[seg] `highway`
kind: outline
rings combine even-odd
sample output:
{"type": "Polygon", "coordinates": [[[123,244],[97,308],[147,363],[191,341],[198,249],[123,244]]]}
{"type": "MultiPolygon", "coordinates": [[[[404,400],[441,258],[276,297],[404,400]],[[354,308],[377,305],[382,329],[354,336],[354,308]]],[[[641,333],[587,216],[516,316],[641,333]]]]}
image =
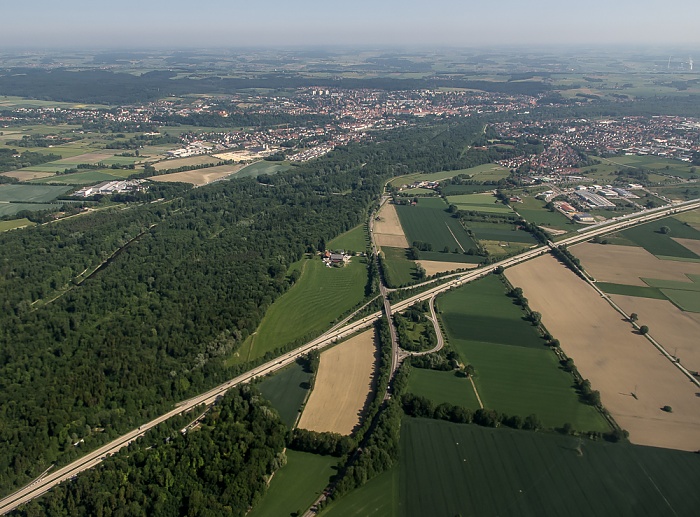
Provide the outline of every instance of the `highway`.
{"type": "MultiPolygon", "coordinates": [[[[169,412],[133,430],[62,468],[38,478],[30,484],[0,500],[0,516],[47,492],[54,486],[78,474],[99,464],[105,457],[113,454],[145,434],[148,430],[173,417],[203,404],[209,405],[231,388],[260,376],[273,373],[294,362],[299,357],[313,350],[321,349],[372,325],[377,320],[382,317],[383,311],[378,311],[359,320],[327,333],[296,349],[259,366],[191,399],[182,402],[169,412]]],[[[542,246],[475,270],[463,273],[454,279],[389,306],[389,310],[394,312],[401,311],[420,301],[433,299],[436,295],[492,273],[495,268],[500,267],[507,268],[549,252],[549,247],[542,246]]],[[[700,199],[639,213],[634,217],[626,216],[602,225],[591,226],[578,234],[549,245],[552,246],[569,245],[588,240],[593,237],[661,218],[679,212],[700,208],[700,199]]],[[[394,352],[396,365],[400,359],[400,350],[397,346],[394,352]]],[[[432,317],[436,318],[433,310],[432,317]]]]}

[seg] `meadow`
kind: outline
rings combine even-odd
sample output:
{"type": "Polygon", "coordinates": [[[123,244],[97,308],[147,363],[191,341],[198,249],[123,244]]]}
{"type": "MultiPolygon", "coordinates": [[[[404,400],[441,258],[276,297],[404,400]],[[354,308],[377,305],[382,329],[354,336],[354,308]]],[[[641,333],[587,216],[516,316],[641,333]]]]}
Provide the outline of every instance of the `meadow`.
{"type": "Polygon", "coordinates": [[[35,225],[36,224],[25,218],[20,219],[10,220],[5,221],[0,220],[0,232],[2,232],[18,228],[35,225]]]}
{"type": "MultiPolygon", "coordinates": [[[[396,208],[409,244],[418,241],[431,244],[434,252],[442,251],[446,247],[450,252],[457,248],[461,250],[476,249],[476,244],[462,227],[458,219],[454,218],[447,211],[447,207],[441,199],[422,198],[418,204],[414,206],[401,205],[396,208]]],[[[432,260],[450,260],[442,257],[443,253],[437,253],[438,257],[430,256],[421,253],[421,258],[432,260]]],[[[457,260],[465,262],[471,261],[467,256],[460,253],[457,260]]]]}
{"type": "Polygon", "coordinates": [[[497,223],[475,222],[467,221],[466,224],[473,232],[478,240],[495,240],[507,242],[514,242],[533,245],[537,244],[537,240],[529,232],[519,229],[517,224],[497,223]]]}
{"type": "Polygon", "coordinates": [[[692,496],[700,479],[700,457],[696,454],[657,448],[589,441],[555,434],[489,428],[431,420],[406,418],[402,424],[399,493],[399,513],[408,517],[430,515],[453,516],[507,515],[512,516],[623,516],[692,515],[696,513],[697,501],[692,496]]]}
{"type": "Polygon", "coordinates": [[[276,472],[261,502],[247,515],[251,517],[274,517],[294,515],[302,515],[313,503],[327,485],[331,476],[335,473],[335,466],[339,459],[331,456],[324,456],[287,449],[287,464],[276,472]]]}
{"type": "Polygon", "coordinates": [[[522,203],[512,203],[513,209],[522,217],[530,223],[540,226],[545,226],[568,231],[572,230],[574,225],[562,213],[555,211],[553,212],[545,207],[545,202],[532,196],[521,196],[522,203]]]}
{"type": "Polygon", "coordinates": [[[80,185],[97,184],[105,181],[122,180],[135,173],[135,170],[121,169],[103,169],[101,170],[90,170],[83,172],[72,173],[52,176],[32,180],[31,184],[53,184],[80,185]]]}
{"type": "Polygon", "coordinates": [[[339,250],[359,252],[364,252],[368,246],[368,238],[365,224],[361,224],[356,227],[328,242],[327,245],[328,249],[335,250],[339,250]]]}
{"type": "Polygon", "coordinates": [[[29,211],[58,210],[61,205],[55,204],[26,203],[16,203],[0,203],[0,217],[7,216],[13,216],[18,213],[25,210],[29,211]]]}
{"type": "Polygon", "coordinates": [[[272,162],[262,160],[246,166],[237,173],[233,178],[256,177],[262,174],[273,175],[287,170],[292,167],[287,163],[272,162]]]}
{"type": "Polygon", "coordinates": [[[367,281],[367,270],[364,258],[354,257],[349,264],[341,268],[329,268],[317,257],[301,259],[301,276],[293,286],[270,306],[256,332],[243,345],[230,362],[237,363],[264,356],[267,352],[309,335],[316,334],[330,327],[332,323],[363,300],[365,285],[367,281]]]}
{"type": "Polygon", "coordinates": [[[462,194],[447,197],[447,202],[451,205],[456,205],[460,210],[499,214],[508,214],[512,213],[511,208],[503,204],[495,196],[488,194],[462,194]]]}
{"type": "Polygon", "coordinates": [[[47,203],[53,201],[59,196],[67,192],[70,188],[58,186],[41,186],[13,184],[4,184],[0,186],[0,202],[15,202],[38,203],[47,203]]]}
{"type": "Polygon", "coordinates": [[[669,257],[700,260],[700,257],[685,247],[673,240],[673,238],[684,238],[700,240],[700,231],[674,218],[670,217],[624,230],[619,234],[624,238],[645,249],[658,257],[669,257]],[[663,227],[668,227],[670,231],[666,235],[659,230],[663,227]]]}
{"type": "Polygon", "coordinates": [[[283,422],[290,428],[294,426],[300,409],[303,405],[309,391],[309,385],[311,378],[311,374],[305,371],[299,363],[295,363],[272,376],[266,378],[259,383],[257,387],[265,398],[269,401],[278,412],[283,422]]]}
{"type": "Polygon", "coordinates": [[[354,490],[329,505],[319,514],[323,517],[399,517],[403,515],[399,511],[399,467],[397,466],[380,474],[359,488],[354,490]]]}
{"type": "Polygon", "coordinates": [[[385,279],[390,287],[396,287],[414,282],[416,281],[416,263],[408,258],[408,252],[405,248],[381,247],[384,254],[384,269],[385,279]]]}
{"type": "Polygon", "coordinates": [[[457,376],[454,371],[441,371],[417,368],[412,368],[410,373],[407,391],[416,395],[425,397],[437,405],[444,403],[466,407],[474,410],[480,407],[469,378],[457,376]]]}
{"type": "Polygon", "coordinates": [[[390,181],[390,185],[398,187],[404,184],[411,184],[417,181],[438,181],[454,177],[460,175],[465,175],[479,181],[489,181],[496,180],[507,177],[510,174],[508,169],[493,163],[489,163],[470,168],[447,171],[442,171],[434,173],[414,173],[398,177],[390,181]]]}
{"type": "Polygon", "coordinates": [[[485,192],[493,190],[494,186],[492,185],[470,184],[463,185],[451,185],[441,186],[440,190],[442,194],[446,196],[450,196],[466,194],[472,194],[485,192]]]}

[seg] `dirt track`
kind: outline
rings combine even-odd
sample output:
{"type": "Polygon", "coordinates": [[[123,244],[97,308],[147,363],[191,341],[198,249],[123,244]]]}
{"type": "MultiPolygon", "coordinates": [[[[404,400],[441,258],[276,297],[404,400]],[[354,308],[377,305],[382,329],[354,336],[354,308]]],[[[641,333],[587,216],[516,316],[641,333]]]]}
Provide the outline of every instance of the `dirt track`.
{"type": "Polygon", "coordinates": [[[552,335],[560,340],[562,349],[574,360],[582,377],[590,379],[593,389],[601,391],[601,401],[622,428],[628,429],[632,443],[693,451],[700,449],[700,397],[696,396],[697,388],[644,337],[633,331],[631,326],[595,290],[548,254],[507,270],[506,275],[513,285],[522,288],[532,309],[542,314],[542,321],[552,335]],[[664,412],[660,408],[666,405],[673,407],[673,413],[664,412]]]}
{"type": "Polygon", "coordinates": [[[358,423],[372,386],[375,363],[376,348],[374,330],[368,330],[322,353],[314,387],[301,416],[298,427],[319,432],[334,432],[348,436],[358,423]]]}

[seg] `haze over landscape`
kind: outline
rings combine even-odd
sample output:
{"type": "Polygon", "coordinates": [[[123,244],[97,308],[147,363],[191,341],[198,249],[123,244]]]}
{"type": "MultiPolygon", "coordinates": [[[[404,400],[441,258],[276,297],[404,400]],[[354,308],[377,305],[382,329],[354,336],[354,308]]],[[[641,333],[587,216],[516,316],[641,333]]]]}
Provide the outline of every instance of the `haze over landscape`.
{"type": "Polygon", "coordinates": [[[699,41],[697,25],[700,14],[700,4],[692,0],[676,0],[665,2],[623,0],[613,2],[598,0],[583,3],[551,0],[479,2],[405,0],[337,2],[316,0],[247,2],[164,0],[147,1],[126,0],[115,3],[74,0],[59,2],[39,0],[34,2],[5,2],[2,9],[3,23],[0,44],[7,47],[36,47],[49,46],[92,48],[117,47],[148,47],[307,46],[328,45],[449,46],[596,45],[697,45],[699,41]]]}

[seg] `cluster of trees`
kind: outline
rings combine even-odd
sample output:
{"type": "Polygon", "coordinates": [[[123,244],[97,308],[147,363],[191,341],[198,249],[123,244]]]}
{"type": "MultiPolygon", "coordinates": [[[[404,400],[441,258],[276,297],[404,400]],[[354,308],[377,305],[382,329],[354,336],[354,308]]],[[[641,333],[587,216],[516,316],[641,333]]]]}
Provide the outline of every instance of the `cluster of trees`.
{"type": "Polygon", "coordinates": [[[354,450],[357,444],[353,438],[330,432],[316,432],[299,428],[295,428],[291,434],[291,438],[288,444],[289,448],[294,450],[323,455],[329,455],[339,457],[344,456],[354,450]]]}
{"type": "Polygon", "coordinates": [[[146,145],[155,145],[174,144],[180,142],[180,139],[167,133],[157,135],[149,134],[148,135],[144,134],[137,135],[125,140],[115,140],[108,142],[105,146],[106,149],[122,149],[137,150],[146,145]]]}
{"type": "Polygon", "coordinates": [[[182,433],[172,429],[165,438],[157,433],[151,434],[96,468],[81,474],[75,481],[59,485],[43,498],[34,500],[16,512],[20,516],[61,515],[84,516],[124,514],[137,515],[213,515],[244,516],[265,493],[269,476],[287,462],[283,451],[287,429],[272,408],[251,386],[244,386],[229,392],[211,409],[197,429],[182,433]]]}
{"type": "Polygon", "coordinates": [[[586,280],[586,277],[584,273],[579,259],[575,256],[564,246],[558,246],[553,248],[552,247],[552,252],[556,258],[562,262],[570,269],[580,277],[586,280]]]}
{"type": "Polygon", "coordinates": [[[524,418],[517,415],[506,415],[491,409],[483,408],[473,411],[464,407],[447,403],[443,403],[436,406],[433,402],[425,397],[416,395],[408,392],[401,397],[402,408],[408,416],[445,420],[456,423],[472,423],[486,427],[497,427],[502,425],[516,429],[537,430],[541,429],[542,425],[538,417],[532,414],[524,418]]]}
{"type": "Polygon", "coordinates": [[[51,153],[45,154],[28,151],[20,152],[16,149],[0,148],[0,172],[8,171],[24,167],[27,167],[61,159],[61,156],[51,153]]]}
{"type": "Polygon", "coordinates": [[[27,148],[34,147],[51,147],[71,142],[77,140],[75,137],[71,137],[51,135],[52,136],[38,134],[36,135],[25,135],[19,140],[10,140],[6,142],[7,145],[27,148]]]}
{"type": "Polygon", "coordinates": [[[430,309],[424,306],[429,302],[422,302],[411,307],[402,313],[393,314],[393,318],[397,332],[397,338],[402,349],[413,351],[418,351],[427,350],[434,347],[437,343],[437,337],[433,325],[424,313],[430,309]],[[409,327],[414,329],[418,326],[422,327],[417,344],[409,334],[409,327]]]}

